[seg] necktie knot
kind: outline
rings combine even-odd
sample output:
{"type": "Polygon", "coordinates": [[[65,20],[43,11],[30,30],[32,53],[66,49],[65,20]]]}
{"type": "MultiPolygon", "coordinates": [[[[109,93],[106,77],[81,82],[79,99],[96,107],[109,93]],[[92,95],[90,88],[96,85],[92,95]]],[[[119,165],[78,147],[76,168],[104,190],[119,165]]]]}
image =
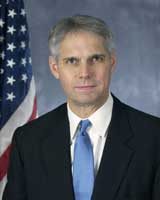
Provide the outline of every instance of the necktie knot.
{"type": "Polygon", "coordinates": [[[90,126],[91,126],[91,122],[87,119],[88,120],[81,120],[80,125],[80,131],[82,134],[83,136],[84,134],[85,133],[87,128],[90,126]]]}

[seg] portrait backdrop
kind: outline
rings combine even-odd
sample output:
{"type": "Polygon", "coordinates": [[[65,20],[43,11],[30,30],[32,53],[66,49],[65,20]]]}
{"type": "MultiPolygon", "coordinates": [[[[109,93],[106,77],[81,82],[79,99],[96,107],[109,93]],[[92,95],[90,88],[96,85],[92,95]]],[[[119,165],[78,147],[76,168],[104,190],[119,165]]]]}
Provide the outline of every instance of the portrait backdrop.
{"type": "Polygon", "coordinates": [[[58,81],[53,78],[49,70],[48,61],[49,52],[48,47],[48,35],[51,28],[57,21],[63,17],[78,14],[92,15],[101,18],[109,24],[114,34],[116,47],[117,61],[116,70],[112,79],[111,87],[111,91],[124,102],[140,110],[160,117],[160,36],[160,11],[159,13],[160,4],[160,0],[44,0],[26,0],[25,3],[30,31],[32,56],[33,64],[33,69],[36,82],[38,109],[40,115],[54,108],[66,100],[60,85],[58,81]]]}

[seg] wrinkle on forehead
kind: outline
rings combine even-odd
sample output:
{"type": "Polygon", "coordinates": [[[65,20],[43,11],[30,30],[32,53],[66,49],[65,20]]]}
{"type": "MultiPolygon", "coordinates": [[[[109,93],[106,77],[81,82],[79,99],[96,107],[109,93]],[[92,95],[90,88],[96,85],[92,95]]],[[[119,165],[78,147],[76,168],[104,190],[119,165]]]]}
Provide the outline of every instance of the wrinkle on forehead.
{"type": "Polygon", "coordinates": [[[69,57],[73,56],[78,57],[89,57],[93,55],[94,54],[106,54],[107,52],[104,45],[105,41],[104,38],[93,33],[82,31],[81,32],[69,33],[67,34],[63,40],[60,45],[60,56],[63,57],[69,57]]]}

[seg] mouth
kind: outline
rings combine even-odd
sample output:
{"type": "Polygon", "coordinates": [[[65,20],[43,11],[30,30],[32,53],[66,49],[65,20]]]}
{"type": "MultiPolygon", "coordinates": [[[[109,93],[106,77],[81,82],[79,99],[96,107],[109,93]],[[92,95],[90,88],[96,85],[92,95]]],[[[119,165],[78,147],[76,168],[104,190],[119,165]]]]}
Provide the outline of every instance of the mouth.
{"type": "Polygon", "coordinates": [[[79,91],[83,91],[82,92],[84,91],[88,92],[86,91],[91,91],[97,86],[93,85],[87,85],[83,86],[76,86],[75,89],[79,91]]]}

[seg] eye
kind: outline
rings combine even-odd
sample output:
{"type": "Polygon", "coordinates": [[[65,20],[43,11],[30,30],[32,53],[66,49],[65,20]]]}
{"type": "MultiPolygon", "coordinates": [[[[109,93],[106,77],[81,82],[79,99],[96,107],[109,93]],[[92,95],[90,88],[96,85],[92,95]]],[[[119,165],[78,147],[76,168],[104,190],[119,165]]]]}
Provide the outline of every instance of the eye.
{"type": "Polygon", "coordinates": [[[77,65],[79,61],[80,60],[74,57],[69,57],[71,58],[66,58],[65,61],[66,64],[75,65],[77,65]]]}
{"type": "Polygon", "coordinates": [[[103,62],[105,58],[105,56],[103,55],[95,55],[91,57],[91,63],[96,63],[103,62]]]}

